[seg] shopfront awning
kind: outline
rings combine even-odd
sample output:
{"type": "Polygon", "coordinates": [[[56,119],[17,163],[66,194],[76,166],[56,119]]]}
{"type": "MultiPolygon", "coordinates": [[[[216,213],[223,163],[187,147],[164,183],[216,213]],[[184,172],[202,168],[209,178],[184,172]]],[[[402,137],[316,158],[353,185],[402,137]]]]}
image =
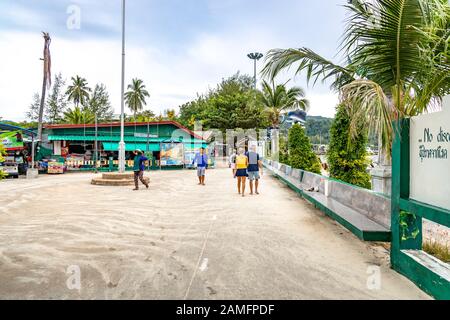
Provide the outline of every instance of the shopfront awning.
{"type": "MultiPolygon", "coordinates": [[[[150,152],[156,151],[160,151],[160,144],[158,143],[149,143],[148,145],[145,143],[126,143],[126,151],[134,151],[138,149],[139,149],[145,152],[147,151],[147,147],[150,152]]],[[[118,151],[119,145],[119,143],[113,143],[103,142],[103,149],[106,151],[118,151]]]]}
{"type": "MultiPolygon", "coordinates": [[[[49,135],[48,138],[49,141],[87,141],[91,142],[96,141],[103,142],[120,142],[120,136],[98,136],[97,138],[94,136],[90,136],[68,135],[49,135]]],[[[129,142],[138,143],[147,142],[147,138],[139,137],[125,136],[125,142],[129,142]]],[[[157,143],[161,142],[165,140],[165,138],[149,138],[148,141],[152,143],[157,143]]]]}
{"type": "MultiPolygon", "coordinates": [[[[120,136],[98,136],[97,138],[94,136],[68,135],[48,135],[48,141],[81,141],[92,142],[96,141],[108,143],[118,143],[120,140],[120,136]]],[[[166,137],[156,138],[139,137],[129,136],[125,136],[124,139],[126,143],[142,143],[146,144],[147,142],[154,143],[167,143],[172,141],[171,139],[166,137]]],[[[187,145],[193,144],[194,145],[201,144],[205,144],[205,141],[195,138],[182,140],[184,144],[187,145]]]]}

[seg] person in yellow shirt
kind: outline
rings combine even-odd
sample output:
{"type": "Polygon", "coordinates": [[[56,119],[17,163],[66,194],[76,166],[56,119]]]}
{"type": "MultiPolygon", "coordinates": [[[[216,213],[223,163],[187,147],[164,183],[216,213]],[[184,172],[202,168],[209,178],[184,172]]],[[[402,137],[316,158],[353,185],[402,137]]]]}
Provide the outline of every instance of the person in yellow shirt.
{"type": "Polygon", "coordinates": [[[238,193],[244,197],[245,197],[245,193],[246,179],[248,176],[247,170],[248,166],[248,157],[246,156],[243,148],[238,149],[238,154],[236,157],[236,175],[237,179],[238,193]]]}

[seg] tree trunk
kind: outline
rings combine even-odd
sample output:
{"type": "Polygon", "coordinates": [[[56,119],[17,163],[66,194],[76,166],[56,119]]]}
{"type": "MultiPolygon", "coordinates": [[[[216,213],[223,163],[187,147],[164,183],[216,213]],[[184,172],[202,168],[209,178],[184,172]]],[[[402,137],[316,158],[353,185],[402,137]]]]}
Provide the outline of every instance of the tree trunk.
{"type": "Polygon", "coordinates": [[[47,74],[44,69],[44,72],[43,83],[42,88],[41,99],[39,111],[38,124],[38,137],[39,141],[42,141],[42,134],[43,120],[43,116],[45,104],[46,91],[47,83],[47,74]]]}

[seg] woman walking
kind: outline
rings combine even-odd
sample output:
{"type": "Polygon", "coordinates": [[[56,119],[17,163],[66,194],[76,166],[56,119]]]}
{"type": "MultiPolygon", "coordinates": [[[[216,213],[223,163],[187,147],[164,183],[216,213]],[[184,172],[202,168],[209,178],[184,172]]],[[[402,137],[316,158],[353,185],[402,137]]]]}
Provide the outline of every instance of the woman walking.
{"type": "Polygon", "coordinates": [[[248,175],[247,171],[248,165],[248,157],[245,155],[243,147],[238,150],[238,154],[236,157],[236,175],[237,179],[238,193],[244,197],[245,197],[245,193],[246,179],[248,175]]]}

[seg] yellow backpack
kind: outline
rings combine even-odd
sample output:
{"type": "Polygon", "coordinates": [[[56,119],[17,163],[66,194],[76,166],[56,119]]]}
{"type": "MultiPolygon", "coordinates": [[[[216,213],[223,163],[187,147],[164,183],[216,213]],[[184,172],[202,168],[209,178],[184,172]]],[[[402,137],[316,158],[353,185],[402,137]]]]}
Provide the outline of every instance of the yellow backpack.
{"type": "Polygon", "coordinates": [[[236,157],[236,168],[239,169],[246,169],[247,167],[247,157],[244,155],[240,155],[236,157]]]}

